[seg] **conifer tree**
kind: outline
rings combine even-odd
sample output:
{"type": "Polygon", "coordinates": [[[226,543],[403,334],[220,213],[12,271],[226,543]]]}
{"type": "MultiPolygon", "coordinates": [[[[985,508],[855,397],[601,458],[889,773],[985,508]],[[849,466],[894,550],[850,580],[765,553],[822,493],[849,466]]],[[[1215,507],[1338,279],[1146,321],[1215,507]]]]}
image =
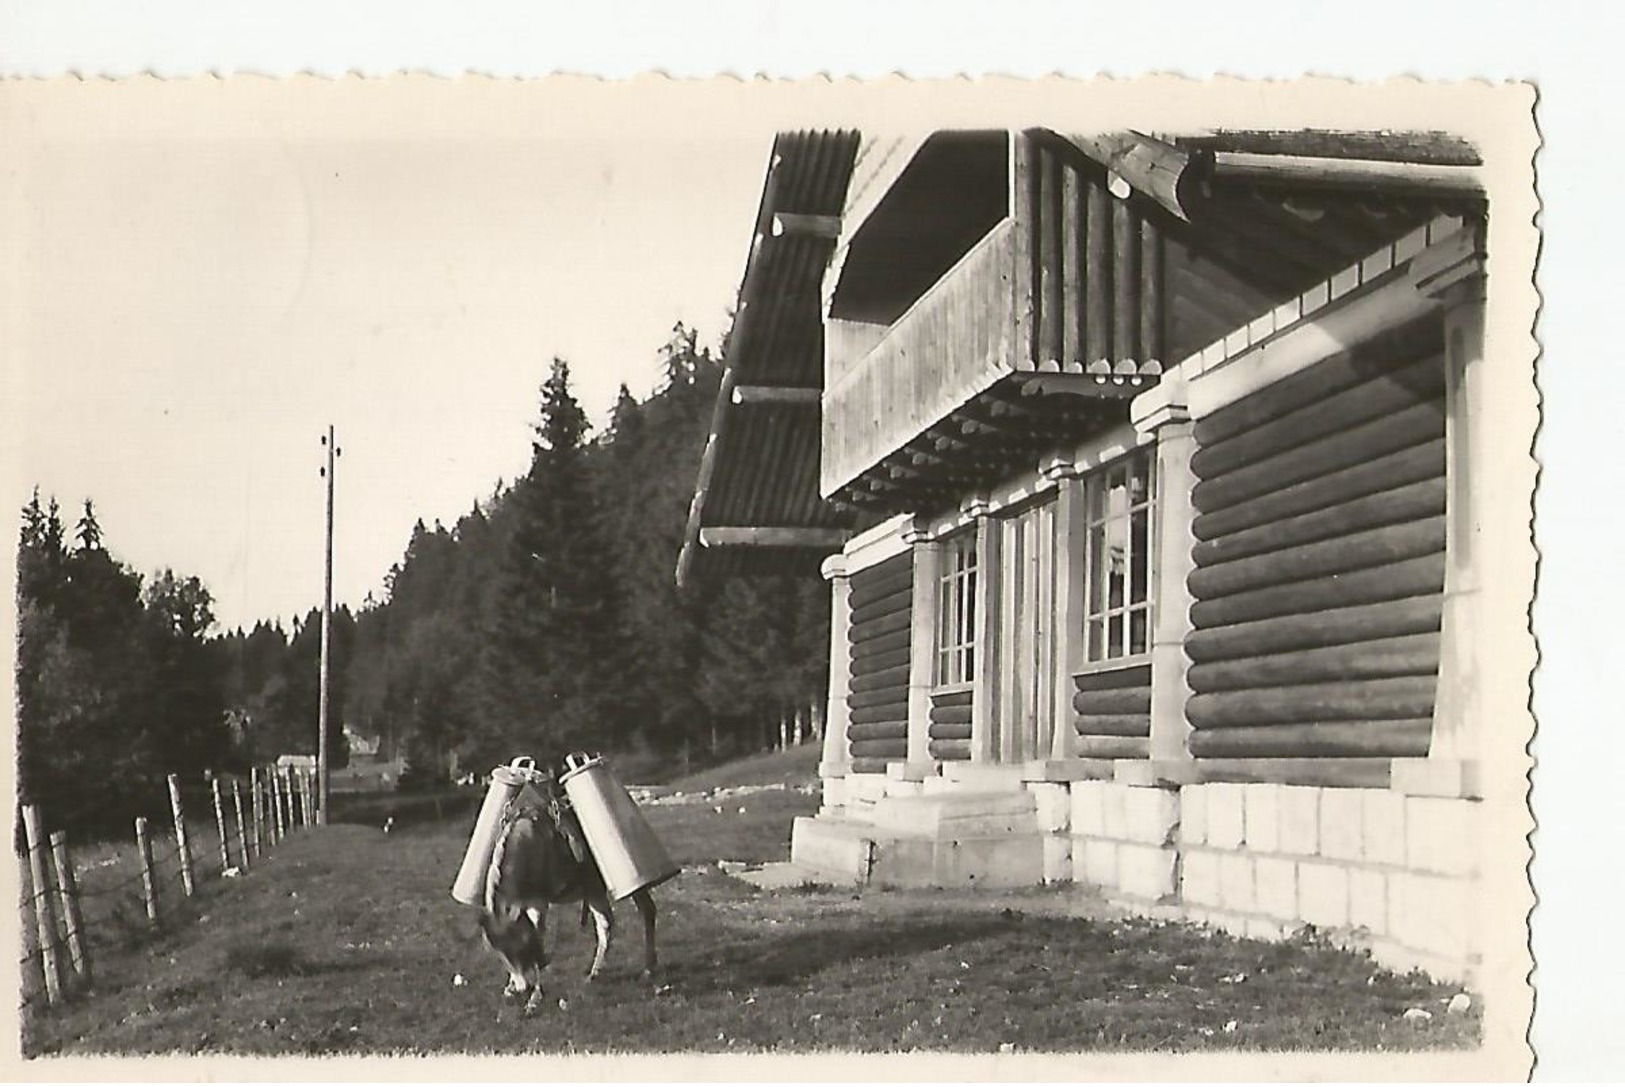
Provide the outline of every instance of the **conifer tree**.
{"type": "Polygon", "coordinates": [[[568,363],[557,358],[543,387],[530,471],[512,491],[512,533],[491,605],[482,673],[485,735],[474,737],[470,746],[502,759],[501,746],[533,754],[559,753],[578,746],[601,747],[618,732],[613,682],[605,667],[613,631],[600,520],[593,498],[586,439],[590,425],[570,387],[568,363]]]}

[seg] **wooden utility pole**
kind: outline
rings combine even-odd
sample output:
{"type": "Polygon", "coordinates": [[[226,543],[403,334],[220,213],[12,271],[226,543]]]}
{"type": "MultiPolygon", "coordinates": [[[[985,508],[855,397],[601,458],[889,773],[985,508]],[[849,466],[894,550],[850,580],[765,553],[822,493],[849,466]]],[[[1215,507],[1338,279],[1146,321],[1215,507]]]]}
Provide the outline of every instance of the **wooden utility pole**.
{"type": "Polygon", "coordinates": [[[329,687],[333,562],[335,463],[339,454],[334,428],[331,424],[323,441],[327,454],[326,465],[323,472],[326,482],[325,570],[320,647],[318,747],[317,756],[317,789],[316,822],[325,826],[327,821],[329,797],[329,687]]]}

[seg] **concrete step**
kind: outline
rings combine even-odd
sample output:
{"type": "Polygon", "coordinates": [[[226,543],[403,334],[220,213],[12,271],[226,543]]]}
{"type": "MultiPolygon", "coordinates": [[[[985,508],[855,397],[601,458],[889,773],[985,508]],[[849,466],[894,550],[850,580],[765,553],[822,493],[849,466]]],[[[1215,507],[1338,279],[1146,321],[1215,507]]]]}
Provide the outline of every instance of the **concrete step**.
{"type": "MultiPolygon", "coordinates": [[[[862,883],[901,887],[1034,887],[1045,882],[1045,836],[1037,832],[1035,816],[1030,808],[1020,818],[1025,820],[1022,829],[991,834],[950,834],[951,822],[938,825],[936,834],[903,833],[852,819],[797,817],[792,833],[791,864],[812,875],[801,881],[837,884],[862,883]]],[[[1007,817],[1007,824],[1021,821],[1007,817]]]]}
{"type": "Polygon", "coordinates": [[[771,862],[758,866],[752,866],[729,872],[734,877],[766,890],[779,890],[821,885],[856,885],[860,881],[847,874],[834,873],[794,862],[771,862]]]}
{"type": "Polygon", "coordinates": [[[851,819],[799,816],[793,822],[791,842],[791,862],[809,869],[827,873],[830,880],[851,881],[864,881],[869,873],[875,828],[867,823],[851,819]]]}
{"type": "Polygon", "coordinates": [[[970,787],[976,791],[1021,791],[1026,775],[1026,764],[994,764],[951,761],[942,764],[942,779],[949,784],[949,789],[970,787]]]}
{"type": "Polygon", "coordinates": [[[913,797],[889,797],[877,802],[866,817],[879,832],[930,839],[975,838],[1032,833],[1038,830],[1036,801],[1031,793],[1023,790],[1014,792],[952,792],[913,797]]]}
{"type": "Polygon", "coordinates": [[[1018,835],[931,840],[905,837],[879,839],[875,842],[873,866],[868,881],[877,886],[958,888],[975,887],[1011,888],[1041,885],[1044,881],[1044,836],[1031,833],[1018,835]]]}

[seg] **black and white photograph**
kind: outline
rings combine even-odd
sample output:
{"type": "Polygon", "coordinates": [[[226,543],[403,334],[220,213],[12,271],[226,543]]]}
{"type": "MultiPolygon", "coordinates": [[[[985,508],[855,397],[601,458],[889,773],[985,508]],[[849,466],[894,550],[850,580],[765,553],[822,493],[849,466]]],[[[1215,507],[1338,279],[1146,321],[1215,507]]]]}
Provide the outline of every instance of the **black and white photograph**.
{"type": "Polygon", "coordinates": [[[16,1038],[20,1076],[261,1077],[249,1060],[323,1058],[288,1075],[479,1078],[993,1078],[1526,1079],[1531,1065],[1530,865],[1536,390],[1536,94],[1528,84],[1136,81],[453,80],[401,77],[15,80],[0,83],[0,298],[15,564],[16,1038]]]}

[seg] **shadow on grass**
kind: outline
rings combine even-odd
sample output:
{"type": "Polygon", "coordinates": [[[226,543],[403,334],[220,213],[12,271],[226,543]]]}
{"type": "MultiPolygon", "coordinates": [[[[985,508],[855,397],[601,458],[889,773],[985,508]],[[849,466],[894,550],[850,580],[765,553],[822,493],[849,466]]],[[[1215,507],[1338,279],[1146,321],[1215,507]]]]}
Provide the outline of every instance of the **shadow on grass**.
{"type": "Polygon", "coordinates": [[[279,941],[262,941],[253,943],[235,943],[226,949],[224,959],[225,970],[230,974],[249,979],[272,979],[358,973],[373,969],[383,960],[382,956],[353,956],[340,960],[313,959],[293,944],[279,941]]]}
{"type": "Polygon", "coordinates": [[[679,978],[690,993],[791,984],[848,964],[894,958],[904,959],[941,950],[1008,931],[1015,922],[1007,917],[934,918],[915,921],[876,921],[861,928],[822,926],[751,939],[713,954],[708,961],[678,958],[665,964],[666,975],[679,978]]]}

